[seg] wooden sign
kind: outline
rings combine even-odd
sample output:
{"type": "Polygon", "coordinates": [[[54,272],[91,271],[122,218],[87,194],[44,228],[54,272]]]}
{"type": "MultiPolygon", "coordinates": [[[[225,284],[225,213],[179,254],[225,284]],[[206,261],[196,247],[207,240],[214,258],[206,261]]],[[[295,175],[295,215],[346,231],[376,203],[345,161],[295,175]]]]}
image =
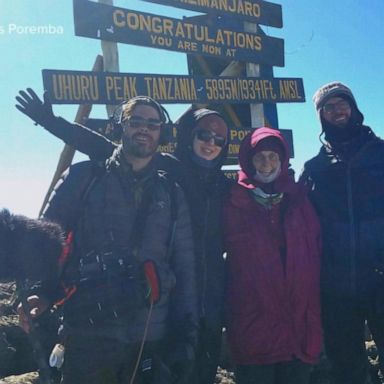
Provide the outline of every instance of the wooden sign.
{"type": "Polygon", "coordinates": [[[74,13],[75,35],[97,39],[162,49],[191,54],[211,56],[261,64],[284,66],[284,40],[249,32],[234,30],[224,27],[210,26],[195,22],[182,20],[110,6],[85,0],[74,0],[74,13]]]}
{"type": "Polygon", "coordinates": [[[259,0],[144,0],[144,1],[181,8],[193,11],[224,16],[237,17],[243,20],[259,24],[280,28],[283,26],[282,17],[282,10],[281,5],[259,0]]]}
{"type": "MultiPolygon", "coordinates": [[[[240,127],[240,128],[230,128],[229,138],[228,153],[228,158],[237,158],[239,151],[241,142],[247,134],[254,130],[251,128],[245,128],[240,127]]],[[[281,132],[288,144],[290,153],[290,157],[293,158],[294,156],[293,139],[292,134],[292,130],[283,129],[278,130],[281,132]]]]}
{"type": "Polygon", "coordinates": [[[236,182],[238,179],[238,171],[239,167],[238,165],[237,169],[229,169],[231,170],[226,169],[222,170],[225,176],[229,179],[236,182]]]}
{"type": "Polygon", "coordinates": [[[254,78],[214,77],[179,75],[171,75],[103,72],[52,70],[46,69],[42,71],[44,87],[48,92],[51,102],[55,104],[81,104],[85,103],[100,104],[117,104],[132,97],[140,95],[150,96],[161,103],[213,104],[222,104],[231,103],[235,104],[258,103],[304,102],[305,98],[302,78],[254,78]]]}

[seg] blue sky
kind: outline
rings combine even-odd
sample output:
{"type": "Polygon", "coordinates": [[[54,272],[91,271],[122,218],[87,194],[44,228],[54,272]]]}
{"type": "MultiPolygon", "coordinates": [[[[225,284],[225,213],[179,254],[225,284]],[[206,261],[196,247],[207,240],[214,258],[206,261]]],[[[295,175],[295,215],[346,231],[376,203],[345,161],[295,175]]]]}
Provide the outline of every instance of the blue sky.
{"type": "MultiPolygon", "coordinates": [[[[100,41],[74,36],[72,5],[71,0],[0,0],[0,36],[2,55],[0,77],[0,115],[2,119],[0,141],[0,208],[5,207],[14,212],[36,217],[56,167],[63,144],[39,127],[15,109],[14,97],[21,88],[32,87],[41,95],[43,90],[41,69],[91,70],[96,55],[101,52],[100,41]],[[55,26],[56,34],[35,34],[28,32],[28,26],[55,26]]],[[[298,77],[303,79],[307,102],[302,103],[278,104],[279,127],[293,130],[295,154],[292,164],[298,174],[303,163],[317,152],[320,144],[318,138],[320,127],[311,100],[312,95],[320,85],[333,80],[339,80],[350,86],[365,117],[365,123],[373,128],[378,135],[384,137],[383,89],[384,81],[384,49],[383,32],[384,0],[372,0],[365,2],[358,0],[282,0],[274,2],[282,5],[284,27],[280,29],[269,27],[263,29],[268,35],[285,39],[285,68],[274,68],[275,77],[298,77]]],[[[119,44],[120,72],[188,74],[185,54],[119,44]]],[[[185,10],[148,3],[138,0],[115,0],[114,5],[178,18],[197,14],[185,10]]],[[[54,112],[70,120],[74,119],[77,107],[54,105],[54,112]]],[[[171,118],[175,119],[188,105],[167,105],[171,118]]],[[[106,118],[105,107],[99,106],[93,109],[91,117],[106,118]]],[[[82,155],[76,155],[75,162],[84,159],[82,155]]]]}

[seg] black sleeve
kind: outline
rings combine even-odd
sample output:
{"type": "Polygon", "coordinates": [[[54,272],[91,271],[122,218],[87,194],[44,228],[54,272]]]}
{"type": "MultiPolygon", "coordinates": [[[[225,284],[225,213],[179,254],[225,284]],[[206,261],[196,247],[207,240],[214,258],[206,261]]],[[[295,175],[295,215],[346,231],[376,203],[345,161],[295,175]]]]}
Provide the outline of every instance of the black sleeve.
{"type": "Polygon", "coordinates": [[[304,166],[300,173],[298,181],[303,184],[306,185],[310,185],[311,183],[311,177],[310,172],[306,164],[304,164],[304,166]]]}
{"type": "Polygon", "coordinates": [[[47,205],[43,213],[42,218],[55,222],[61,225],[65,232],[72,230],[75,226],[80,215],[83,203],[82,197],[89,185],[96,176],[96,169],[97,165],[90,161],[78,163],[73,165],[65,171],[57,183],[51,194],[47,205]]]}
{"type": "Polygon", "coordinates": [[[61,117],[57,117],[43,128],[47,129],[51,133],[62,140],[67,144],[73,147],[77,150],[89,156],[93,160],[104,160],[110,157],[117,146],[116,144],[109,140],[104,136],[82,125],[75,123],[71,123],[61,117]]]}

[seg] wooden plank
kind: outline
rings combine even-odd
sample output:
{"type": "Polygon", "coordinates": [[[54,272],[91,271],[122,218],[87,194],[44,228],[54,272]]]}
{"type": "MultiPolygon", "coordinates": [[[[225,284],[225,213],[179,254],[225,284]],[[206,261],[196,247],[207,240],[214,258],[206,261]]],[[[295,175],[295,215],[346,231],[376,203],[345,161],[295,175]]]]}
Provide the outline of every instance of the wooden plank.
{"type": "Polygon", "coordinates": [[[216,103],[220,104],[231,103],[237,104],[253,102],[257,103],[304,102],[305,98],[302,78],[264,78],[230,77],[222,76],[216,77],[177,75],[128,73],[98,73],[86,71],[46,70],[42,70],[44,86],[53,104],[77,104],[81,103],[104,104],[116,104],[135,96],[140,95],[150,96],[161,103],[190,103],[194,104],[203,103],[216,103]]]}
{"type": "MultiPolygon", "coordinates": [[[[250,108],[251,126],[256,127],[262,127],[267,125],[265,121],[264,107],[263,103],[256,103],[256,99],[252,101],[249,106],[250,108]]],[[[260,65],[258,64],[247,62],[246,65],[246,73],[247,77],[255,77],[260,78],[260,65]]],[[[258,28],[257,24],[248,22],[244,22],[244,30],[251,32],[256,32],[258,28]]]]}
{"type": "Polygon", "coordinates": [[[207,25],[187,20],[181,20],[97,3],[85,0],[74,0],[74,12],[75,34],[80,36],[135,45],[193,54],[198,54],[249,62],[280,66],[284,66],[284,40],[276,38],[232,29],[224,24],[219,27],[215,25],[207,25]]]}
{"type": "MultiPolygon", "coordinates": [[[[118,47],[116,42],[113,42],[101,40],[101,46],[103,58],[103,70],[106,72],[119,72],[120,68],[119,67],[119,60],[118,47]]],[[[116,106],[112,105],[106,105],[107,115],[111,116],[116,106]]],[[[113,5],[113,0],[99,0],[99,3],[110,5],[113,5]]]]}
{"type": "Polygon", "coordinates": [[[243,20],[259,24],[280,28],[283,26],[282,17],[282,9],[281,5],[259,0],[225,0],[223,1],[211,0],[144,0],[143,1],[175,7],[189,10],[199,12],[224,16],[237,17],[243,20]]]}

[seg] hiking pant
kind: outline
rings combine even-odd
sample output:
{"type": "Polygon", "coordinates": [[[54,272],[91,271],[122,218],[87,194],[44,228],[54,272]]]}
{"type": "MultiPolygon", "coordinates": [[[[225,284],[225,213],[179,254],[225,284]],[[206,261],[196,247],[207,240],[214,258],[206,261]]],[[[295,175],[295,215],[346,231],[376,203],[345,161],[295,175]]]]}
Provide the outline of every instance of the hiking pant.
{"type": "Polygon", "coordinates": [[[304,363],[297,359],[291,361],[272,364],[258,365],[240,365],[236,366],[235,376],[237,384],[308,384],[309,382],[312,365],[304,363]]]}
{"type": "MultiPolygon", "coordinates": [[[[110,339],[103,336],[92,335],[82,336],[77,335],[75,336],[69,336],[65,344],[65,349],[64,364],[62,370],[62,384],[82,384],[86,383],[99,384],[129,384],[134,372],[136,363],[138,359],[140,346],[137,344],[128,344],[114,339],[110,339]]],[[[157,352],[159,344],[154,342],[147,342],[133,383],[138,384],[144,384],[157,383],[161,384],[170,383],[170,377],[165,377],[170,374],[165,367],[165,374],[160,374],[162,378],[154,378],[153,361],[151,360],[155,354],[158,357],[157,352]]]]}
{"type": "Polygon", "coordinates": [[[367,321],[368,326],[378,349],[381,370],[384,372],[383,362],[380,357],[384,351],[384,312],[376,309],[374,305],[357,299],[332,297],[328,296],[323,298],[322,312],[323,316],[324,338],[326,353],[331,365],[331,373],[334,384],[365,384],[370,383],[368,375],[368,362],[365,344],[365,322],[367,321]]]}
{"type": "Polygon", "coordinates": [[[214,384],[218,366],[220,361],[221,353],[222,331],[221,325],[215,328],[217,329],[211,329],[205,326],[204,321],[200,322],[199,338],[196,350],[196,363],[193,378],[191,384],[214,384]]]}

